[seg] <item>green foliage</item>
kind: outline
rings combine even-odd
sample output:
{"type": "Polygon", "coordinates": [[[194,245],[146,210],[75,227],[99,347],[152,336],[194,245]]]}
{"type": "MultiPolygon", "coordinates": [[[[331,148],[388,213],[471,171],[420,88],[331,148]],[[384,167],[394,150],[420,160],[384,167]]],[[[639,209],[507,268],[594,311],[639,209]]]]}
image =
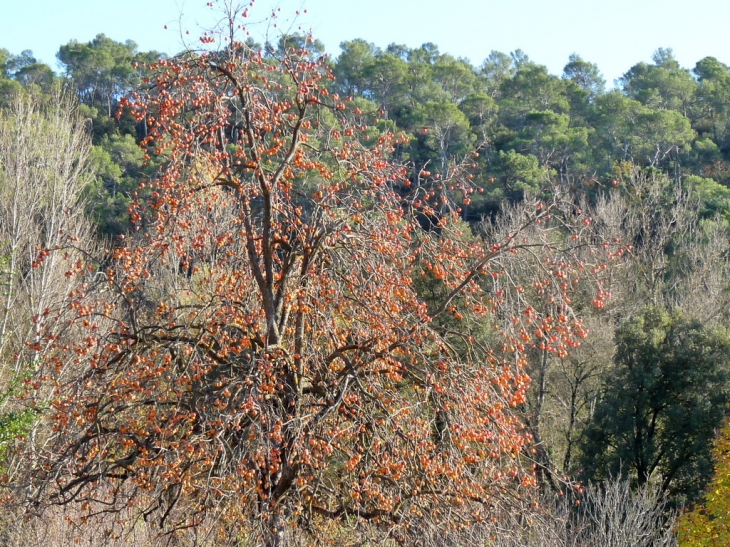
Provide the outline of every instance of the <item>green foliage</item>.
{"type": "Polygon", "coordinates": [[[500,90],[503,103],[500,107],[500,116],[503,122],[508,128],[519,129],[529,112],[549,110],[559,114],[569,112],[570,106],[565,91],[566,85],[564,81],[557,77],[549,74],[546,67],[528,61],[521,63],[515,74],[512,78],[503,81],[500,90]]]}
{"type": "Polygon", "coordinates": [[[423,166],[440,174],[452,158],[475,146],[481,147],[481,157],[473,174],[482,180],[501,179],[501,191],[494,193],[485,185],[492,198],[472,200],[471,215],[488,212],[479,208],[506,199],[520,199],[521,191],[509,191],[513,182],[522,181],[535,188],[534,180],[553,173],[561,186],[595,198],[611,182],[613,167],[622,161],[662,170],[677,184],[689,176],[708,178],[730,187],[730,115],[730,74],[728,67],[711,57],[701,60],[692,72],[680,66],[670,49],[657,49],[652,64],[640,63],[628,70],[620,82],[620,88],[608,92],[598,67],[575,54],[570,55],[561,78],[551,74],[520,50],[507,54],[493,50],[478,69],[465,61],[440,52],[433,43],[412,49],[393,43],[384,50],[361,39],[341,43],[342,52],[333,67],[337,80],[332,88],[341,93],[372,100],[385,118],[392,120],[398,129],[410,134],[411,146],[400,146],[395,158],[412,163],[414,178],[423,166]],[[515,156],[504,158],[509,152],[535,157],[543,173],[537,177],[504,175],[515,156]],[[453,109],[454,104],[466,117],[460,120],[453,109]]]}
{"type": "Polygon", "coordinates": [[[678,543],[680,547],[724,547],[730,544],[730,423],[726,423],[715,442],[712,454],[716,462],[714,474],[701,502],[696,505],[692,510],[682,514],[678,520],[678,543]]]}
{"type": "Polygon", "coordinates": [[[124,43],[114,41],[100,33],[89,43],[81,43],[74,40],[60,47],[57,57],[64,66],[66,73],[76,85],[80,101],[90,106],[95,106],[107,112],[107,116],[112,116],[116,98],[126,90],[131,88],[135,74],[133,65],[137,45],[129,39],[124,43]]]}
{"type": "Polygon", "coordinates": [[[468,120],[453,102],[440,101],[438,102],[430,102],[417,109],[415,114],[416,124],[423,128],[421,141],[424,145],[422,160],[425,164],[428,160],[435,162],[436,166],[440,168],[440,172],[444,172],[449,158],[456,156],[462,156],[470,150],[473,141],[468,120]]]}
{"type": "Polygon", "coordinates": [[[95,184],[88,187],[86,194],[88,199],[89,211],[103,234],[120,234],[128,231],[128,209],[132,195],[137,188],[144,173],[152,170],[154,166],[145,166],[144,152],[137,144],[131,135],[103,137],[99,145],[93,146],[91,161],[98,178],[95,184]]]}
{"type": "Polygon", "coordinates": [[[374,56],[377,50],[374,44],[365,41],[361,39],[355,39],[355,40],[343,42],[339,45],[342,51],[337,59],[334,71],[338,89],[346,95],[354,95],[362,92],[366,87],[366,71],[374,61],[374,56]]]}
{"type": "Polygon", "coordinates": [[[15,400],[27,391],[22,382],[29,376],[18,375],[0,391],[0,472],[4,471],[4,464],[8,451],[17,439],[26,436],[37,422],[41,408],[23,407],[16,404],[9,410],[10,400],[15,400]]]}
{"type": "Polygon", "coordinates": [[[647,308],[641,316],[625,321],[616,332],[615,368],[605,387],[582,447],[584,478],[596,481],[618,476],[628,477],[637,485],[654,482],[677,502],[696,499],[709,479],[712,469],[710,442],[726,413],[726,406],[730,398],[728,368],[730,357],[730,338],[725,330],[705,328],[701,323],[683,318],[681,312],[669,313],[661,308],[647,308]]]}
{"type": "Polygon", "coordinates": [[[365,67],[362,74],[368,90],[368,94],[372,99],[385,114],[395,105],[405,100],[407,74],[407,62],[400,57],[387,53],[378,52],[365,67]]]}
{"type": "Polygon", "coordinates": [[[11,79],[0,79],[0,108],[7,108],[11,104],[14,97],[21,93],[23,89],[20,83],[11,79]]]}
{"type": "Polygon", "coordinates": [[[604,92],[605,82],[596,64],[585,61],[578,54],[570,54],[569,61],[564,68],[563,77],[572,81],[592,99],[604,92]]]}
{"type": "Polygon", "coordinates": [[[482,92],[478,92],[468,96],[459,104],[459,108],[467,117],[472,129],[477,131],[483,135],[494,122],[496,118],[499,108],[495,100],[488,95],[482,92]]]}
{"type": "Polygon", "coordinates": [[[95,145],[105,136],[111,137],[114,133],[136,134],[135,120],[123,113],[119,119],[116,118],[119,102],[122,96],[130,94],[141,85],[146,74],[146,65],[165,56],[157,52],[137,52],[137,46],[133,41],[117,42],[100,33],[88,43],[80,43],[74,40],[60,47],[57,56],[77,94],[79,100],[86,108],[84,114],[90,121],[95,145]]]}
{"type": "Polygon", "coordinates": [[[608,160],[608,166],[617,161],[632,161],[640,165],[656,167],[667,167],[670,160],[677,159],[677,155],[690,149],[695,134],[688,119],[678,112],[671,110],[657,110],[649,108],[617,91],[613,91],[598,98],[592,119],[595,129],[592,145],[608,160]]]}
{"type": "Polygon", "coordinates": [[[540,165],[564,173],[574,170],[577,162],[581,160],[588,147],[589,128],[572,126],[570,118],[567,114],[559,114],[549,111],[533,111],[526,115],[523,130],[518,133],[515,138],[504,145],[505,149],[513,149],[522,153],[528,153],[537,157],[540,165]]]}
{"type": "Polygon", "coordinates": [[[653,109],[671,109],[686,114],[694,99],[696,85],[689,70],[681,68],[674,57],[671,49],[660,48],[653,56],[654,64],[650,65],[644,63],[640,63],[631,68],[620,80],[624,92],[628,97],[632,98],[653,109]]]}
{"type": "Polygon", "coordinates": [[[665,165],[668,160],[675,159],[677,154],[688,150],[696,135],[692,129],[689,120],[679,112],[672,110],[651,110],[643,109],[638,113],[635,123],[631,125],[632,136],[629,141],[634,159],[646,165],[655,166],[665,165]]]}
{"type": "Polygon", "coordinates": [[[701,215],[706,218],[710,218],[720,216],[730,223],[730,189],[718,183],[712,179],[695,176],[688,176],[685,183],[691,190],[694,197],[699,200],[701,207],[701,215]]]}
{"type": "Polygon", "coordinates": [[[530,154],[521,154],[511,149],[507,152],[499,151],[495,167],[502,190],[502,198],[521,199],[525,192],[537,193],[540,189],[542,183],[546,180],[548,173],[546,169],[541,167],[537,157],[530,154]]]}
{"type": "Polygon", "coordinates": [[[18,55],[14,55],[6,49],[0,49],[0,108],[5,108],[12,103],[13,97],[24,88],[32,90],[35,94],[50,93],[58,80],[50,67],[37,61],[30,50],[24,50],[18,55]]]}
{"type": "Polygon", "coordinates": [[[458,60],[449,55],[440,55],[433,65],[433,69],[434,79],[448,96],[451,102],[458,104],[465,98],[478,90],[477,77],[473,67],[464,60],[458,60]]]}

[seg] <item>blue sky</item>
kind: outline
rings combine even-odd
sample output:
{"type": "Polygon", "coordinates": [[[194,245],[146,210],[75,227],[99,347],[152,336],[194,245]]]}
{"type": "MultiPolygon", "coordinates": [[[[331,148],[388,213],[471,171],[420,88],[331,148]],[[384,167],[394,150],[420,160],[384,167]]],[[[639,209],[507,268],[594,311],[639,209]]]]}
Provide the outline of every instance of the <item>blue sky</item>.
{"type": "MultiPolygon", "coordinates": [[[[730,0],[502,0],[257,0],[252,10],[252,19],[262,19],[274,9],[281,8],[280,27],[311,29],[335,58],[341,41],[361,37],[383,48],[393,41],[414,48],[425,42],[435,42],[442,52],[469,59],[478,66],[492,49],[509,53],[518,48],[556,74],[560,74],[570,54],[574,52],[597,64],[609,84],[637,62],[650,61],[652,53],[659,47],[671,47],[682,65],[691,69],[700,58],[711,55],[730,65],[730,0]],[[307,11],[294,20],[295,10],[307,11]]],[[[29,48],[42,61],[57,69],[55,54],[60,46],[71,40],[88,41],[101,32],[118,41],[134,40],[142,51],[155,49],[169,53],[180,51],[186,38],[194,44],[201,28],[210,27],[215,20],[204,0],[0,0],[0,46],[16,53],[29,48]]],[[[251,30],[254,37],[263,33],[263,25],[251,30]]]]}

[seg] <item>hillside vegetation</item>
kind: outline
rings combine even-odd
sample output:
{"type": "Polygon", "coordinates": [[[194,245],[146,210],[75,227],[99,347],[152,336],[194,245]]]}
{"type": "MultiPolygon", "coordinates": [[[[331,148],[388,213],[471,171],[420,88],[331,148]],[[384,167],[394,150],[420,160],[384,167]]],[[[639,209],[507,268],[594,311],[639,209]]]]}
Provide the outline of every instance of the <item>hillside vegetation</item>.
{"type": "Polygon", "coordinates": [[[239,38],[234,24],[205,31],[202,49],[169,57],[100,35],[88,43],[70,42],[58,48],[59,74],[27,52],[0,51],[0,470],[4,508],[0,517],[0,545],[93,545],[358,545],[621,546],[720,545],[727,529],[725,478],[730,390],[730,68],[711,56],[686,69],[667,48],[631,68],[610,88],[595,65],[574,54],[557,76],[521,52],[489,52],[479,67],[440,51],[437,45],[379,47],[360,39],[342,42],[340,52],[327,52],[312,36],[288,35],[266,44],[239,38]]]}

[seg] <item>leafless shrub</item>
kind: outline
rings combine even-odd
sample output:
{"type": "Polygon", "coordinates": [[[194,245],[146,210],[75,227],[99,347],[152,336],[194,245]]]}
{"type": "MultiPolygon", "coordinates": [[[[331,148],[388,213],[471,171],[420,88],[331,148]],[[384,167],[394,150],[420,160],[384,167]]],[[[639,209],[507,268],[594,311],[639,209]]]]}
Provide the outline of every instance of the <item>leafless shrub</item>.
{"type": "Polygon", "coordinates": [[[414,538],[413,544],[428,547],[484,546],[489,547],[676,547],[676,539],[673,532],[675,516],[673,512],[666,510],[665,501],[658,489],[649,484],[633,491],[627,481],[614,480],[588,486],[581,495],[545,498],[531,510],[515,514],[506,513],[497,515],[490,521],[455,530],[424,528],[418,538],[414,538]]]}

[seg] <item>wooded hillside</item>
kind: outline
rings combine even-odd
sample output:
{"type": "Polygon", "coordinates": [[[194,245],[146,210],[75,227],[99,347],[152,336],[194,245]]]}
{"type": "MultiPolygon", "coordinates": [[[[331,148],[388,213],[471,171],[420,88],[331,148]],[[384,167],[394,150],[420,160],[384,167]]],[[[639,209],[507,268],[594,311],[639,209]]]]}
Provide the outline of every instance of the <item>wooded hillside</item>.
{"type": "Polygon", "coordinates": [[[657,49],[652,63],[630,67],[614,88],[606,85],[597,66],[573,54],[558,76],[520,52],[489,52],[479,67],[440,51],[437,45],[379,47],[355,38],[331,53],[309,35],[284,35],[265,45],[238,36],[243,10],[232,11],[221,28],[205,30],[201,49],[168,56],[100,35],[89,43],[69,42],[58,49],[59,75],[28,52],[0,51],[0,470],[5,507],[0,520],[0,544],[66,545],[78,540],[93,545],[371,545],[674,545],[678,510],[681,545],[715,545],[726,529],[724,477],[730,383],[730,67],[709,56],[690,69],[680,66],[669,49],[657,49]]]}

